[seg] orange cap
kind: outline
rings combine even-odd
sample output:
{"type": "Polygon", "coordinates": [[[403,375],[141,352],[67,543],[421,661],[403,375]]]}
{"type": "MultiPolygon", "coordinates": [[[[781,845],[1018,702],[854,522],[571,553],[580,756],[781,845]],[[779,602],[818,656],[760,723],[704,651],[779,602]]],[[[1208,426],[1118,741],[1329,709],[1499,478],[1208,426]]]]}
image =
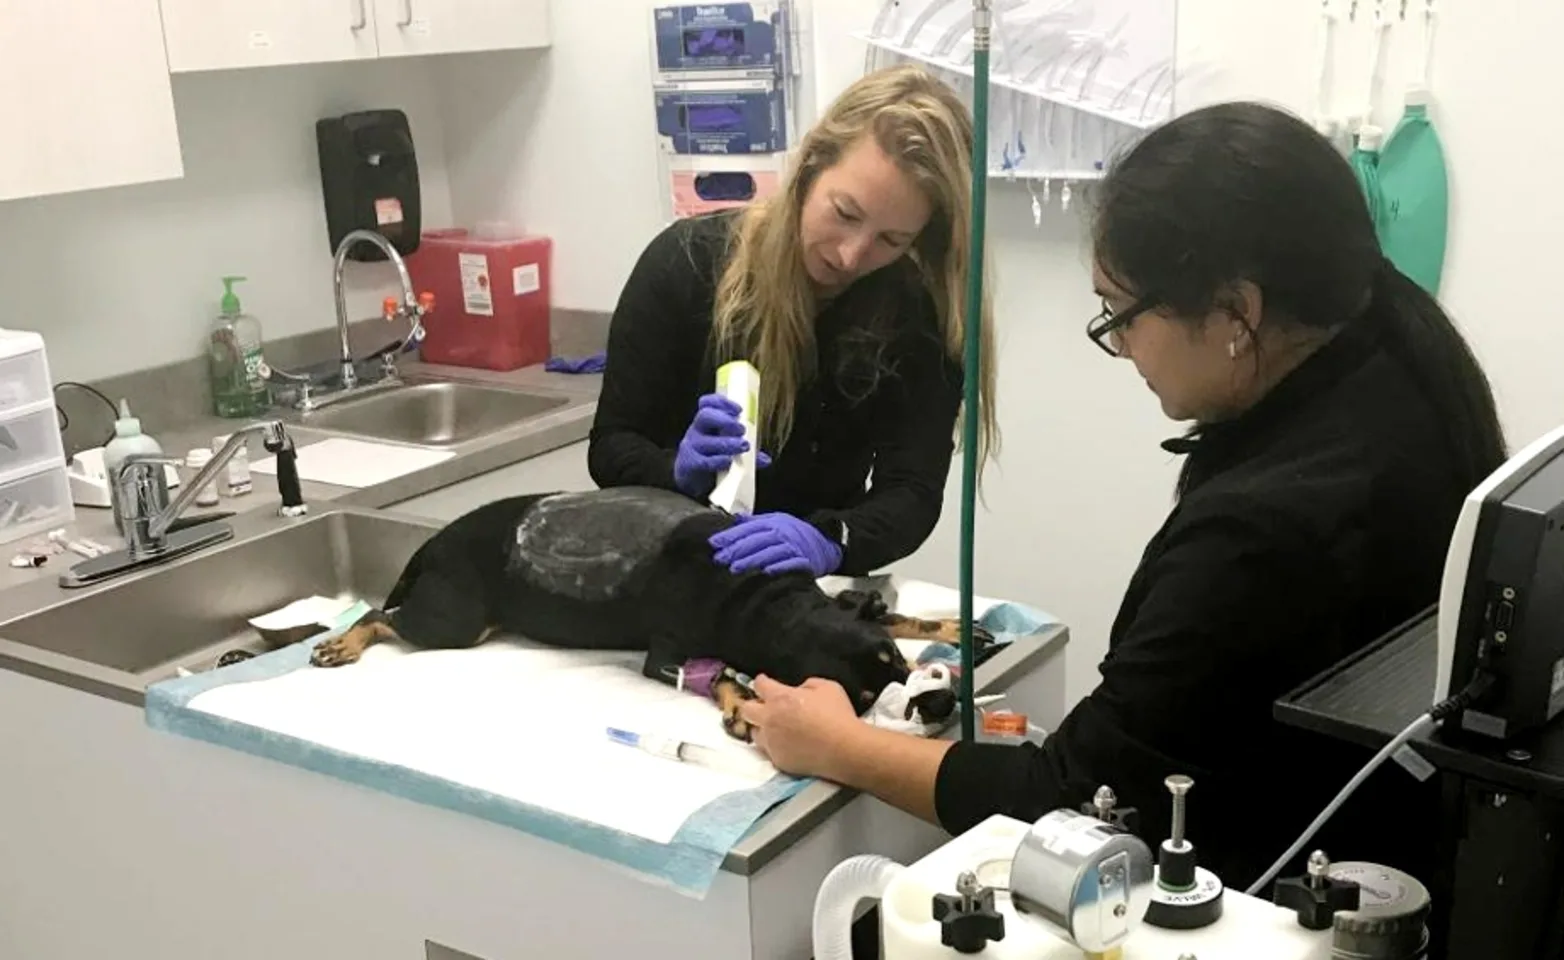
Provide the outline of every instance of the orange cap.
{"type": "Polygon", "coordinates": [[[398,314],[398,301],[393,297],[387,296],[383,302],[383,314],[385,319],[392,319],[398,314]]]}
{"type": "Polygon", "coordinates": [[[1027,715],[1006,710],[986,711],[982,712],[982,732],[986,734],[1009,736],[1026,736],[1028,729],[1027,715]]]}

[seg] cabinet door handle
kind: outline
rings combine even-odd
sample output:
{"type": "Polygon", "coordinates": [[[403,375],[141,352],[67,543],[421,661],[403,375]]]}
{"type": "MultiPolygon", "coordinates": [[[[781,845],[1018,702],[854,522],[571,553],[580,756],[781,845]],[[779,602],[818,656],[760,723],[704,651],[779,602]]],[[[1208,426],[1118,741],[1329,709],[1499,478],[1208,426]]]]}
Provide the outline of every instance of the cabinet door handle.
{"type": "Polygon", "coordinates": [[[410,26],[414,18],[413,5],[413,0],[403,0],[403,19],[399,21],[398,26],[403,27],[410,26]]]}
{"type": "Polygon", "coordinates": [[[354,0],[356,15],[352,23],[351,29],[355,32],[363,30],[367,25],[367,0],[354,0]]]}

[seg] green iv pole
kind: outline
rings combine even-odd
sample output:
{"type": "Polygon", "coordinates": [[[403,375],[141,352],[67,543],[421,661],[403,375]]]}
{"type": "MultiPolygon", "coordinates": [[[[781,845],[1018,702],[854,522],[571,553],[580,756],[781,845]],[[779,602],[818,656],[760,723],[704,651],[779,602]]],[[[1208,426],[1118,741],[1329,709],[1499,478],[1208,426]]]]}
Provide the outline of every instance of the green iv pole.
{"type": "Polygon", "coordinates": [[[964,338],[964,400],[959,571],[960,619],[960,692],[962,739],[968,741],[975,740],[973,558],[978,459],[982,306],[988,146],[988,104],[992,16],[991,0],[973,0],[973,144],[971,162],[971,214],[964,338]]]}

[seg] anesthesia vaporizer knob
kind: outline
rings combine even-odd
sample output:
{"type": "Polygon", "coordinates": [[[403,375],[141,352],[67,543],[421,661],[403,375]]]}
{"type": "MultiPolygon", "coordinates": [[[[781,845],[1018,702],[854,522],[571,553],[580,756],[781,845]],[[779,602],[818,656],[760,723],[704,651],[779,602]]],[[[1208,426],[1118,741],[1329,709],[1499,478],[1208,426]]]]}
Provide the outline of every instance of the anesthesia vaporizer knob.
{"type": "Polygon", "coordinates": [[[1082,805],[1081,812],[1130,833],[1138,833],[1138,811],[1134,808],[1119,805],[1117,796],[1109,786],[1103,785],[1098,788],[1091,802],[1082,805]]]}
{"type": "Polygon", "coordinates": [[[1002,941],[1005,936],[1004,918],[996,909],[994,891],[980,885],[974,873],[964,872],[957,877],[957,895],[937,894],[933,897],[932,910],[933,919],[941,925],[941,943],[961,954],[975,954],[983,951],[991,941],[1002,941]]]}
{"type": "Polygon", "coordinates": [[[1219,920],[1223,911],[1223,884],[1213,873],[1198,866],[1194,847],[1186,838],[1186,796],[1194,782],[1186,775],[1169,776],[1165,782],[1173,798],[1172,830],[1169,838],[1162,843],[1158,851],[1155,882],[1145,918],[1147,923],[1164,929],[1189,930],[1205,927],[1219,920]]]}
{"type": "Polygon", "coordinates": [[[1310,930],[1321,931],[1332,928],[1335,915],[1340,911],[1356,910],[1360,904],[1360,889],[1354,881],[1333,878],[1330,874],[1331,864],[1324,851],[1316,850],[1308,859],[1306,876],[1285,878],[1277,881],[1273,891],[1273,903],[1297,913],[1299,925],[1310,930]]]}

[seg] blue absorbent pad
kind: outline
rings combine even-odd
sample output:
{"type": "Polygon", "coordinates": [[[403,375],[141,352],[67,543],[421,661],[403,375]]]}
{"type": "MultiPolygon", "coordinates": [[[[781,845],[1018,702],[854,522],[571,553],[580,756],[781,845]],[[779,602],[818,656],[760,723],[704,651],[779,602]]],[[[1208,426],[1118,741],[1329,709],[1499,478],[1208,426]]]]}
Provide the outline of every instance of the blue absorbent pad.
{"type": "MultiPolygon", "coordinates": [[[[616,864],[687,896],[702,899],[713,883],[725,857],[768,810],[801,791],[811,780],[780,775],[751,789],[732,792],[704,806],[684,822],[671,843],[664,844],[394,764],[346,752],[190,707],[193,698],[224,685],[273,679],[310,666],[309,657],[315,645],[338,635],[364,611],[357,607],[317,637],[223,668],[159,683],[147,688],[145,710],[150,727],[283,762],[429,805],[467,814],[531,834],[616,864]]],[[[1044,613],[1004,602],[989,610],[980,620],[1002,642],[1041,633],[1058,622],[1044,613]]]]}

